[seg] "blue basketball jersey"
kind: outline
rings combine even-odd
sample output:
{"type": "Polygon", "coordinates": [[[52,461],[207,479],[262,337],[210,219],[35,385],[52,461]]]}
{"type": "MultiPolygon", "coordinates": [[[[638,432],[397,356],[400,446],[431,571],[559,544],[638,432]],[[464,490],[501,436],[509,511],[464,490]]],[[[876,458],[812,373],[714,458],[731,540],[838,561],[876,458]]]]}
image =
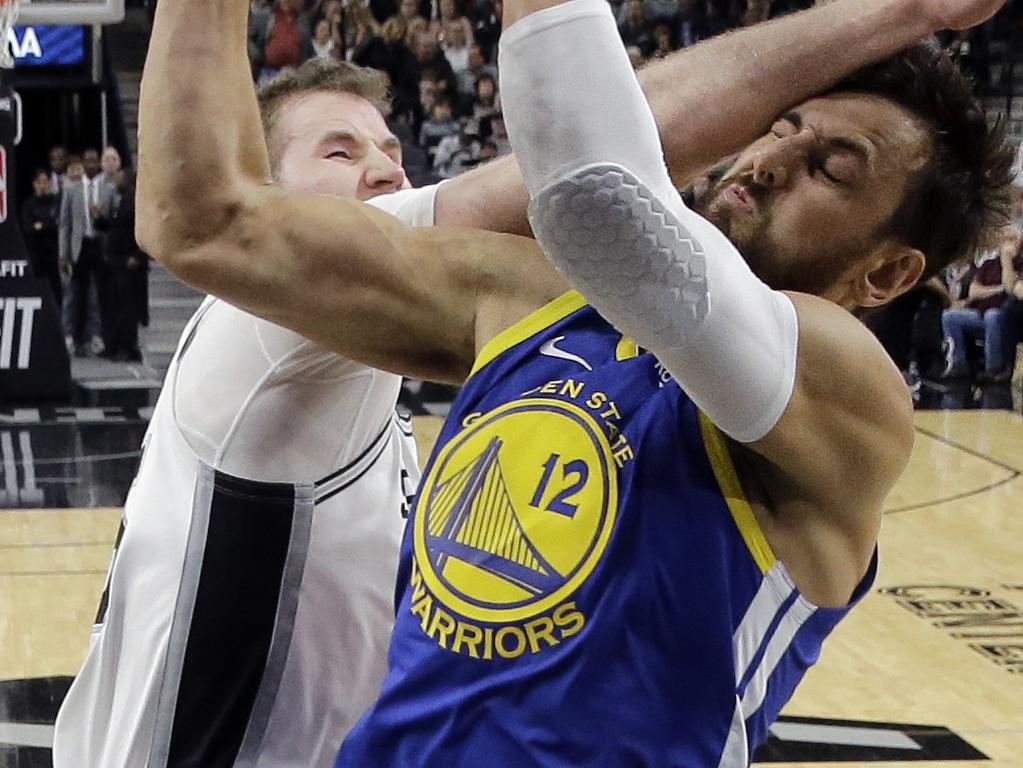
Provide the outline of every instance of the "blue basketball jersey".
{"type": "MultiPolygon", "coordinates": [[[[440,435],[405,535],[398,584],[397,621],[389,652],[389,671],[380,698],[345,740],[336,764],[340,768],[402,766],[521,768],[744,766],[808,667],[817,660],[822,641],[849,609],[816,608],[801,595],[765,540],[737,479],[723,436],[696,408],[653,354],[642,353],[572,291],[491,340],[484,348],[440,435]]],[[[874,564],[853,599],[861,597],[873,579],[874,564]]]]}

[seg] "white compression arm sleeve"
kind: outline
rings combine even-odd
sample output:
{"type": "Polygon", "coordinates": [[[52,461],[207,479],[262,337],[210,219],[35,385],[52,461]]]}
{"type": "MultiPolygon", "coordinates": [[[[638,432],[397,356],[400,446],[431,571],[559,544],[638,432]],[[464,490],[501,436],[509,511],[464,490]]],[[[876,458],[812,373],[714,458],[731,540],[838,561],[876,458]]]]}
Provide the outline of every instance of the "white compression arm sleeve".
{"type": "Polygon", "coordinates": [[[531,197],[530,218],[535,233],[548,258],[609,322],[657,355],[690,397],[725,433],[744,443],[759,440],[775,426],[788,404],[794,387],[798,330],[795,309],[788,297],[767,287],[750,270],[736,249],[715,226],[685,206],[665,169],[656,125],[625,53],[606,0],[576,0],[531,15],[510,26],[500,41],[501,92],[509,135],[531,197]]]}

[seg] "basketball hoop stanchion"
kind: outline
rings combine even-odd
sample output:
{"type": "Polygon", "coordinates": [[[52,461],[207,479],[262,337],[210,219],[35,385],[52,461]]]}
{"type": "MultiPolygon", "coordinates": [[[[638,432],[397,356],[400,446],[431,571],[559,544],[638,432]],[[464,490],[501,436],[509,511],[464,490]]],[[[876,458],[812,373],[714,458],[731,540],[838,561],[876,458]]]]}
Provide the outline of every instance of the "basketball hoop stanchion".
{"type": "Polygon", "coordinates": [[[15,115],[19,105],[13,90],[13,59],[8,42],[8,34],[18,14],[19,0],[0,0],[0,409],[10,404],[69,397],[71,390],[70,368],[59,311],[47,281],[36,278],[23,238],[17,213],[15,175],[15,139],[21,115],[15,115]]]}

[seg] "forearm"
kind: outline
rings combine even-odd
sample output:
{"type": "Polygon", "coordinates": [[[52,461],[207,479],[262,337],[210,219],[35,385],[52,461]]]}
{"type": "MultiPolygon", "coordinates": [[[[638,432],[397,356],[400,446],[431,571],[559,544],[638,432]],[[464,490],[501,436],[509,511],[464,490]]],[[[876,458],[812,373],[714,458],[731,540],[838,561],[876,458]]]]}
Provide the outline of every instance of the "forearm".
{"type": "Polygon", "coordinates": [[[529,278],[519,282],[506,276],[509,271],[544,276],[543,264],[535,265],[536,245],[530,240],[482,232],[430,227],[415,229],[370,205],[331,196],[287,193],[271,186],[250,190],[223,236],[185,251],[173,264],[195,287],[225,299],[238,308],[296,332],[340,354],[373,367],[430,380],[461,382],[471,367],[478,339],[475,329],[480,301],[488,296],[529,297],[529,278]]]}
{"type": "Polygon", "coordinates": [[[663,164],[656,127],[619,39],[606,4],[599,0],[583,0],[547,10],[518,22],[505,33],[500,62],[506,120],[531,199],[530,213],[534,231],[548,258],[609,322],[657,355],[690,396],[728,434],[746,443],[760,439],[774,426],[787,405],[794,383],[797,327],[793,303],[758,280],[722,232],[685,207],[663,164]],[[572,57],[553,61],[571,40],[588,40],[572,57]]]}
{"type": "Polygon", "coordinates": [[[668,166],[678,185],[738,151],[766,132],[772,123],[785,109],[829,88],[856,70],[900,51],[938,29],[937,23],[922,15],[908,0],[842,0],[714,38],[643,68],[638,75],[658,125],[668,166]]]}
{"type": "Polygon", "coordinates": [[[139,230],[144,247],[157,258],[167,258],[222,231],[236,212],[238,200],[246,185],[267,184],[270,172],[246,51],[248,4],[245,0],[176,0],[158,5],[141,89],[139,138],[140,168],[138,192],[139,230]]]}

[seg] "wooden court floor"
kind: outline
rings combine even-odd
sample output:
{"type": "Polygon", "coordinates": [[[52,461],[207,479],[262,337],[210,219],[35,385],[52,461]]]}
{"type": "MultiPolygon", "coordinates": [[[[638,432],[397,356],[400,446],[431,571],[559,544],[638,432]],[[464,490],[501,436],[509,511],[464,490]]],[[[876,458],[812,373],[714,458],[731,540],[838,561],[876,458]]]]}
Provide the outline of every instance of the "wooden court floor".
{"type": "MultiPolygon", "coordinates": [[[[903,726],[899,732],[912,741],[915,727],[943,726],[990,759],[986,760],[934,760],[925,764],[1023,768],[1023,478],[1023,417],[1003,411],[918,412],[916,445],[909,468],[891,496],[881,538],[880,570],[874,590],[838,629],[785,712],[796,720],[805,717],[903,726]]],[[[74,675],[81,662],[119,519],[119,509],[0,510],[0,680],[74,675]]],[[[439,428],[439,419],[424,416],[416,425],[424,457],[439,428]]],[[[905,746],[894,761],[869,760],[871,766],[893,766],[920,759],[921,751],[905,746]]],[[[856,731],[838,727],[830,742],[857,741],[856,731]]],[[[820,764],[826,751],[806,762],[772,764],[796,766],[820,764]]],[[[0,700],[0,729],[6,706],[0,700]]]]}

